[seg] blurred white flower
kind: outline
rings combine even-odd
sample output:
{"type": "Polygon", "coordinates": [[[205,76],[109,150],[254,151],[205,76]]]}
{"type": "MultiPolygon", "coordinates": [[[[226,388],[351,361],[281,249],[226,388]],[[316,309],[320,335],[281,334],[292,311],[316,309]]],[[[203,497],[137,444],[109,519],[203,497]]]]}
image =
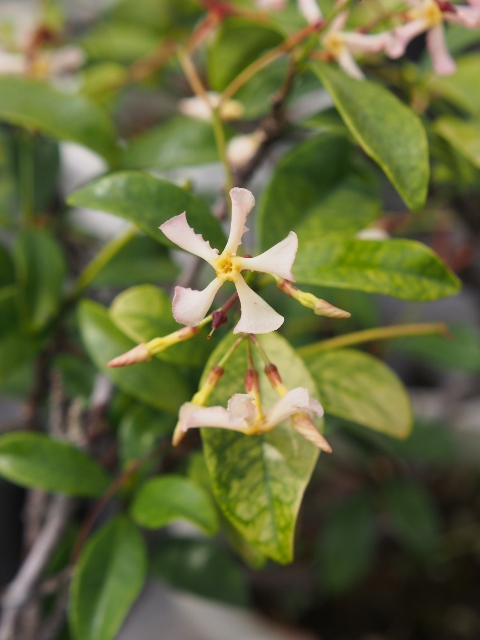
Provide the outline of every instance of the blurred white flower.
{"type": "MultiPolygon", "coordinates": [[[[207,100],[199,96],[193,96],[188,98],[184,98],[179,101],[178,106],[181,113],[190,117],[209,122],[212,120],[212,110],[218,108],[220,101],[220,95],[215,92],[206,92],[207,100]]],[[[220,115],[223,120],[236,120],[241,118],[244,113],[244,107],[238,100],[228,100],[221,105],[220,111],[220,115]]]]}

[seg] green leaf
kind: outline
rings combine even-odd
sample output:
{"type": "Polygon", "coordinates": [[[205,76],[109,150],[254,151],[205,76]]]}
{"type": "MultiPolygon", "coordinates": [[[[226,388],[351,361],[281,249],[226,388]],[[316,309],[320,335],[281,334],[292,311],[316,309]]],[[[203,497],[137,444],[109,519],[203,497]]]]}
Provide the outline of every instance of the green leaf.
{"type": "Polygon", "coordinates": [[[152,168],[163,170],[206,163],[219,162],[219,157],[211,124],[197,119],[183,116],[176,116],[163,123],[150,129],[144,133],[130,141],[122,157],[122,166],[131,169],[139,169],[152,168]]]}
{"type": "Polygon", "coordinates": [[[422,123],[414,112],[383,87],[367,80],[359,81],[349,77],[325,63],[318,63],[311,66],[329,92],[345,122],[357,141],[366,153],[378,163],[404,200],[408,207],[414,210],[421,209],[425,203],[429,178],[429,162],[427,138],[422,123]]]}
{"type": "Polygon", "coordinates": [[[159,229],[160,225],[172,217],[186,211],[189,224],[215,247],[222,249],[226,241],[220,224],[213,216],[205,203],[185,190],[168,181],[155,178],[148,174],[134,171],[115,172],[98,179],[71,194],[68,199],[70,205],[90,208],[108,212],[132,222],[156,240],[170,247],[179,248],[169,241],[159,229]]]}
{"type": "Polygon", "coordinates": [[[102,468],[86,454],[67,442],[52,439],[45,435],[31,432],[15,432],[0,436],[0,475],[17,484],[22,486],[70,495],[87,496],[96,496],[102,493],[108,486],[108,479],[102,468]]]}
{"type": "Polygon", "coordinates": [[[131,516],[137,524],[146,528],[153,529],[160,528],[180,519],[190,522],[209,535],[215,535],[218,529],[218,519],[215,507],[209,495],[201,488],[186,478],[179,475],[170,474],[151,479],[141,486],[134,498],[131,510],[131,516]]]}
{"type": "Polygon", "coordinates": [[[434,96],[440,96],[446,99],[475,116],[480,116],[480,86],[478,82],[478,71],[480,63],[480,53],[471,53],[457,59],[457,69],[455,73],[449,76],[444,76],[432,75],[427,83],[427,87],[434,96]]]}
{"type": "Polygon", "coordinates": [[[135,406],[124,415],[120,423],[118,433],[120,449],[120,456],[124,466],[129,463],[142,457],[150,453],[155,447],[159,439],[166,436],[171,437],[175,425],[170,416],[160,415],[155,411],[145,406],[135,406]]]}
{"type": "Polygon", "coordinates": [[[320,579],[323,587],[328,593],[337,594],[343,592],[352,587],[365,577],[372,566],[375,546],[376,529],[375,524],[375,516],[370,497],[367,493],[361,492],[343,502],[333,511],[329,514],[323,526],[322,535],[318,552],[319,559],[320,579]]]}
{"type": "Polygon", "coordinates": [[[331,237],[324,240],[312,238],[309,243],[305,242],[299,248],[293,270],[294,275],[299,283],[319,285],[390,295],[403,300],[420,301],[434,300],[457,293],[460,288],[460,282],[431,249],[419,242],[401,239],[380,241],[347,239],[331,237]]]}
{"type": "Polygon", "coordinates": [[[81,38],[80,43],[90,59],[95,60],[109,60],[128,64],[151,53],[158,45],[158,36],[149,29],[132,24],[120,22],[103,22],[96,25],[81,38]]]}
{"type": "MultiPolygon", "coordinates": [[[[164,336],[176,331],[181,327],[173,320],[171,300],[164,291],[150,285],[143,285],[125,290],[115,298],[110,308],[110,316],[114,323],[127,335],[138,343],[148,342],[154,338],[164,336]]],[[[199,366],[204,364],[212,350],[212,346],[206,338],[206,329],[189,340],[172,346],[157,355],[160,359],[177,364],[192,366],[199,366]]]]}
{"type": "Polygon", "coordinates": [[[60,247],[47,230],[29,228],[21,231],[17,236],[14,248],[14,255],[19,291],[21,312],[28,330],[34,332],[40,331],[58,312],[61,300],[62,286],[66,271],[66,264],[60,247]]]}
{"type": "Polygon", "coordinates": [[[463,121],[457,118],[445,116],[436,120],[434,124],[434,131],[443,138],[478,168],[480,168],[480,120],[463,121]]]}
{"type": "Polygon", "coordinates": [[[176,415],[180,405],[188,399],[189,391],[181,375],[170,365],[157,359],[128,367],[112,369],[107,366],[108,362],[115,357],[129,350],[135,346],[109,319],[107,310],[100,305],[91,301],[83,301],[79,306],[78,318],[82,339],[89,354],[98,369],[107,375],[124,391],[157,409],[164,410],[171,414],[176,415]]]}
{"type": "Polygon", "coordinates": [[[0,340],[0,383],[2,383],[21,365],[30,359],[40,350],[43,345],[43,340],[36,336],[26,335],[17,330],[14,330],[3,335],[0,340]]]}
{"type": "Polygon", "coordinates": [[[403,385],[394,372],[382,362],[368,354],[350,349],[334,349],[329,351],[322,352],[307,358],[306,362],[318,387],[320,400],[327,413],[355,422],[369,428],[397,438],[407,438],[412,428],[412,414],[408,395],[403,385]]]}
{"type": "Polygon", "coordinates": [[[90,285],[94,287],[110,287],[127,286],[135,284],[167,282],[171,282],[178,275],[179,269],[169,259],[166,248],[156,242],[148,236],[136,235],[105,266],[98,274],[90,285]]]}
{"type": "Polygon", "coordinates": [[[72,582],[69,615],[70,624],[75,640],[113,640],[129,610],[141,590],[146,574],[146,552],[143,540],[137,529],[126,518],[120,517],[111,521],[92,536],[85,546],[76,566],[72,582]]]}
{"type": "Polygon", "coordinates": [[[419,556],[428,559],[437,549],[440,530],[440,521],[435,504],[430,496],[422,486],[414,481],[404,480],[396,480],[385,486],[384,495],[388,514],[396,536],[406,549],[419,556]]]}
{"type": "Polygon", "coordinates": [[[19,322],[18,311],[18,290],[15,285],[11,285],[0,288],[0,338],[3,338],[4,336],[17,330],[19,322]]]}
{"type": "Polygon", "coordinates": [[[240,567],[224,549],[214,542],[209,540],[185,539],[164,539],[157,544],[152,563],[152,569],[154,576],[176,588],[194,593],[202,597],[238,606],[248,606],[249,600],[246,579],[240,567]]]}
{"type": "Polygon", "coordinates": [[[46,134],[58,139],[72,141],[91,149],[110,161],[114,159],[117,152],[113,125],[101,108],[82,97],[67,94],[54,89],[46,84],[24,77],[4,77],[0,78],[0,119],[19,126],[46,134]]]}
{"type": "MultiPolygon", "coordinates": [[[[277,164],[271,181],[263,192],[258,209],[258,222],[262,248],[267,249],[284,238],[311,213],[312,219],[321,212],[322,202],[333,188],[338,185],[348,167],[350,146],[344,136],[332,136],[323,134],[309,139],[296,147],[282,158],[277,164]]],[[[320,213],[321,220],[328,224],[328,219],[320,213]]]]}
{"type": "Polygon", "coordinates": [[[14,283],[14,268],[12,259],[8,250],[4,246],[3,244],[0,244],[0,289],[14,283]]]}
{"type": "MultiPolygon", "coordinates": [[[[288,563],[292,560],[294,528],[302,497],[318,456],[318,450],[298,434],[291,426],[289,421],[285,421],[266,434],[255,436],[248,436],[224,429],[207,428],[201,429],[205,456],[217,502],[226,516],[246,540],[261,552],[280,563],[288,563]]],[[[316,387],[306,367],[287,342],[276,333],[258,336],[263,347],[277,367],[288,388],[306,387],[313,398],[317,396],[316,387]]],[[[229,360],[225,373],[210,398],[209,404],[225,406],[233,393],[243,393],[243,378],[247,365],[245,345],[241,345],[229,360]]],[[[267,410],[278,398],[264,375],[260,379],[262,403],[267,410]]],[[[232,337],[228,337],[219,346],[206,365],[204,377],[232,343],[232,337]]],[[[258,370],[262,370],[264,366],[254,349],[254,357],[258,370]]]]}
{"type": "Polygon", "coordinates": [[[208,49],[207,56],[207,67],[209,83],[213,90],[222,91],[243,69],[260,56],[262,52],[279,44],[282,40],[282,34],[275,29],[239,18],[226,18],[217,32],[216,39],[208,49]]]}

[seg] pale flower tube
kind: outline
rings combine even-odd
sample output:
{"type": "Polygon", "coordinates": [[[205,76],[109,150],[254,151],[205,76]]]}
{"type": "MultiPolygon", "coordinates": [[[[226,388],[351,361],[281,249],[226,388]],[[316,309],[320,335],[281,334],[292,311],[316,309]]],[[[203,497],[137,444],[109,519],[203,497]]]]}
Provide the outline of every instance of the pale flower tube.
{"type": "Polygon", "coordinates": [[[228,241],[222,253],[215,249],[188,225],[185,212],[169,220],[160,226],[163,233],[176,245],[208,262],[215,269],[216,277],[205,289],[199,291],[177,286],[175,290],[172,307],[173,315],[176,321],[187,326],[196,326],[202,321],[210,308],[216,294],[224,282],[230,281],[234,283],[240,300],[241,317],[233,333],[267,333],[278,329],[285,319],[247,285],[240,271],[245,270],[262,272],[292,281],[296,280],[291,271],[298,247],[298,240],[295,232],[290,232],[286,238],[257,257],[247,258],[236,255],[243,235],[247,230],[245,223],[248,215],[254,206],[255,200],[252,193],[246,189],[234,188],[230,191],[232,202],[232,221],[228,241]]]}

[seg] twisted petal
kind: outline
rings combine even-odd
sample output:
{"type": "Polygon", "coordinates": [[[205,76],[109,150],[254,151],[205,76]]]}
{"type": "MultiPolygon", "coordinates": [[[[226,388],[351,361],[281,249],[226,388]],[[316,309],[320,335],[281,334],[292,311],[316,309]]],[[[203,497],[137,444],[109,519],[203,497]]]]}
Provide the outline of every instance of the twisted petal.
{"type": "Polygon", "coordinates": [[[182,287],[179,286],[175,287],[175,293],[172,304],[172,310],[174,319],[180,323],[189,326],[196,326],[203,320],[211,306],[214,298],[222,283],[221,279],[215,278],[204,290],[200,291],[182,287]]]}
{"type": "Polygon", "coordinates": [[[242,269],[246,269],[275,275],[283,279],[296,281],[291,271],[298,247],[298,239],[295,232],[290,232],[286,238],[255,258],[242,258],[239,260],[242,266],[242,269]]]}
{"type": "Polygon", "coordinates": [[[233,188],[230,192],[232,203],[232,219],[229,237],[224,251],[236,255],[237,248],[241,243],[242,235],[248,230],[245,226],[246,219],[255,204],[255,199],[253,195],[249,190],[241,188],[233,188]]]}
{"type": "Polygon", "coordinates": [[[428,26],[423,18],[415,19],[393,30],[392,37],[386,47],[386,53],[390,58],[395,59],[403,55],[409,42],[414,38],[427,30],[428,26]]]}
{"type": "Polygon", "coordinates": [[[248,423],[255,421],[256,412],[255,405],[252,396],[245,394],[235,394],[228,400],[228,409],[230,424],[237,425],[244,421],[248,423]]]}
{"type": "Polygon", "coordinates": [[[439,75],[449,75],[455,72],[456,68],[456,65],[446,45],[443,25],[438,25],[429,30],[426,37],[427,48],[432,58],[432,61],[435,72],[439,75]]]}
{"type": "Polygon", "coordinates": [[[212,248],[208,242],[204,240],[201,234],[196,234],[194,230],[189,225],[186,218],[186,212],[185,212],[168,220],[159,227],[166,237],[181,248],[205,260],[211,264],[218,257],[218,250],[212,248]]]}
{"type": "Polygon", "coordinates": [[[305,388],[300,387],[291,390],[276,402],[267,413],[266,419],[268,426],[274,426],[294,414],[301,411],[310,411],[310,400],[308,390],[305,388]]]}
{"type": "Polygon", "coordinates": [[[240,301],[241,307],[241,316],[240,320],[234,329],[233,333],[238,333],[242,332],[258,334],[271,332],[276,330],[283,324],[284,318],[279,314],[249,287],[245,282],[242,276],[238,275],[235,284],[240,301]]]}

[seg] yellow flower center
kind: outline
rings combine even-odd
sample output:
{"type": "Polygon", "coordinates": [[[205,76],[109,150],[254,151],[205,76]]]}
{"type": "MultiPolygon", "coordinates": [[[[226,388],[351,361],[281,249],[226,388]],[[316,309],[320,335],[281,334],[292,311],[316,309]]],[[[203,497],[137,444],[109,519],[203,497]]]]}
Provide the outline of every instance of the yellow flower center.
{"type": "Polygon", "coordinates": [[[412,18],[419,18],[424,20],[428,28],[432,28],[439,25],[443,22],[443,16],[442,12],[437,3],[433,0],[427,0],[420,9],[413,10],[410,14],[412,18]]]}
{"type": "Polygon", "coordinates": [[[234,281],[241,270],[241,266],[238,257],[228,254],[223,254],[218,257],[213,264],[215,270],[217,274],[217,277],[225,281],[227,280],[234,281]]]}
{"type": "Polygon", "coordinates": [[[323,44],[325,48],[333,57],[338,58],[341,54],[344,48],[344,44],[343,39],[339,34],[335,33],[330,33],[332,34],[327,34],[323,40],[323,44]]]}

